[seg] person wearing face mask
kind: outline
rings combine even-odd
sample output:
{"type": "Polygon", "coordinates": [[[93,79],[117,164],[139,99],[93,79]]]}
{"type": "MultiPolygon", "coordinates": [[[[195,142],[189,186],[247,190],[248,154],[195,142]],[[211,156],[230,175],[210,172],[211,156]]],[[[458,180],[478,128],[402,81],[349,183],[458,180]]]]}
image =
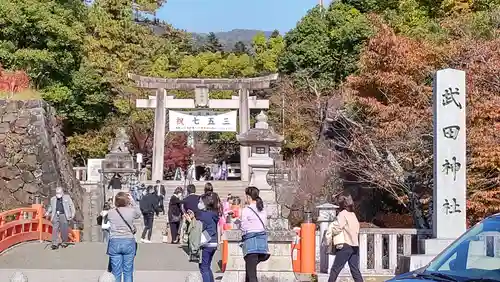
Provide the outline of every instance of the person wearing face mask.
{"type": "Polygon", "coordinates": [[[182,196],[183,190],[181,187],[177,187],[174,192],[171,198],[169,203],[168,216],[171,234],[172,244],[179,244],[179,230],[181,221],[182,213],[182,207],[181,209],[182,201],[182,196]]]}
{"type": "Polygon", "coordinates": [[[67,247],[68,242],[69,228],[69,223],[74,217],[76,212],[74,204],[71,198],[68,194],[65,194],[62,187],[56,187],[56,195],[51,198],[49,206],[45,215],[47,218],[49,215],[53,226],[52,240],[52,244],[51,248],[54,250],[59,248],[59,234],[61,237],[62,241],[60,245],[64,248],[67,247]]]}

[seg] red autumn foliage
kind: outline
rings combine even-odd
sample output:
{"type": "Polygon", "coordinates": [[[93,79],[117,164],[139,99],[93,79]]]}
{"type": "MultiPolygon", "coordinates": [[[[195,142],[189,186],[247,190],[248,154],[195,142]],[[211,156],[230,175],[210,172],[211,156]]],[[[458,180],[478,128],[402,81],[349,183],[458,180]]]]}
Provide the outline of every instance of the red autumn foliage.
{"type": "Polygon", "coordinates": [[[130,148],[135,154],[140,153],[143,155],[143,165],[147,164],[151,164],[152,159],[153,137],[153,131],[149,129],[144,129],[144,127],[134,125],[130,125],[128,134],[130,141],[130,148]]]}
{"type": "Polygon", "coordinates": [[[187,138],[186,134],[176,134],[169,138],[167,145],[166,145],[164,157],[165,162],[164,164],[165,168],[172,171],[179,167],[186,170],[190,163],[190,158],[193,153],[193,149],[187,145],[187,138]]]}
{"type": "MultiPolygon", "coordinates": [[[[164,166],[166,170],[173,171],[178,167],[186,169],[190,163],[190,160],[194,150],[187,145],[187,136],[184,134],[172,134],[167,134],[167,137],[164,154],[164,166]]],[[[145,127],[137,126],[130,126],[129,131],[131,150],[135,153],[143,153],[144,165],[151,164],[153,154],[154,136],[153,131],[145,127]]]]}
{"type": "Polygon", "coordinates": [[[0,91],[11,92],[15,93],[20,92],[28,88],[30,81],[28,75],[24,71],[6,72],[0,64],[0,91]]]}

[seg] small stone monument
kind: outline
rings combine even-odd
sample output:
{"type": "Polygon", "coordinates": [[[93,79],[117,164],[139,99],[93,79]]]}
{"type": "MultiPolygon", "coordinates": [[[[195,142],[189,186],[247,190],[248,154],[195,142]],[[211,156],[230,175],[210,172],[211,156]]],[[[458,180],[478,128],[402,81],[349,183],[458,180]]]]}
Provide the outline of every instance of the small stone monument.
{"type": "Polygon", "coordinates": [[[203,280],[200,273],[198,272],[190,272],[187,276],[185,280],[185,282],[203,282],[203,280]]]}
{"type": "MultiPolygon", "coordinates": [[[[135,162],[127,146],[129,140],[124,128],[118,128],[115,134],[115,138],[109,147],[110,151],[105,157],[101,164],[101,170],[99,168],[101,189],[97,189],[94,198],[93,196],[92,212],[92,218],[96,219],[101,210],[102,206],[107,199],[114,197],[116,193],[121,190],[108,189],[109,183],[111,179],[115,174],[119,177],[122,184],[121,189],[129,188],[128,181],[130,180],[130,176],[137,173],[137,171],[134,167],[135,162]]],[[[102,238],[102,228],[96,225],[92,227],[92,236],[96,238],[102,238]]]]}
{"type": "Polygon", "coordinates": [[[103,170],[107,172],[113,173],[112,169],[118,172],[129,172],[134,171],[134,162],[133,158],[128,149],[127,144],[129,141],[128,137],[124,128],[118,128],[115,134],[115,138],[109,147],[110,153],[107,154],[105,159],[102,163],[103,170]]]}
{"type": "Polygon", "coordinates": [[[335,220],[336,216],[336,211],[339,207],[335,205],[328,203],[323,204],[319,205],[315,208],[318,210],[318,215],[317,222],[320,226],[320,242],[317,242],[316,246],[320,248],[319,257],[320,266],[319,268],[321,273],[328,273],[334,260],[335,256],[330,254],[330,249],[327,245],[325,236],[328,229],[329,224],[335,220]]]}
{"type": "Polygon", "coordinates": [[[402,263],[403,271],[417,269],[425,265],[466,231],[466,106],[466,75],[464,71],[452,69],[444,69],[437,71],[434,81],[434,164],[433,215],[432,220],[433,238],[424,240],[425,255],[415,255],[402,263]]]}
{"type": "Polygon", "coordinates": [[[105,271],[98,279],[98,282],[116,282],[116,280],[113,274],[109,272],[105,271]]]}
{"type": "MultiPolygon", "coordinates": [[[[251,147],[251,155],[248,162],[251,169],[252,175],[249,185],[257,187],[260,191],[260,197],[264,200],[264,205],[268,214],[268,240],[270,253],[271,255],[269,260],[258,265],[258,275],[262,281],[295,281],[295,276],[292,266],[292,255],[291,244],[295,238],[295,232],[290,230],[288,224],[288,220],[281,218],[279,206],[276,201],[275,190],[267,183],[267,174],[273,165],[273,160],[270,156],[270,147],[280,147],[284,137],[274,133],[269,127],[267,121],[267,117],[262,111],[256,118],[255,128],[237,136],[237,139],[242,145],[251,147]]],[[[225,273],[222,281],[239,282],[245,281],[245,264],[241,248],[239,244],[241,239],[241,231],[237,230],[228,230],[225,234],[228,244],[228,259],[225,273]]]]}
{"type": "Polygon", "coordinates": [[[12,276],[11,275],[10,282],[28,282],[28,277],[21,272],[15,272],[12,276]]]}

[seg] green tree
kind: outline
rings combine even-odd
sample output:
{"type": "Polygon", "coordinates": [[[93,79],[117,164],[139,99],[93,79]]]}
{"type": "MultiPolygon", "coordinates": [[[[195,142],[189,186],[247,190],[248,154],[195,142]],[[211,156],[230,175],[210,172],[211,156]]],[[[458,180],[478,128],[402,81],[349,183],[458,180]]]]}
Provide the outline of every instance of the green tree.
{"type": "Polygon", "coordinates": [[[71,80],[71,75],[73,71],[78,69],[83,56],[82,52],[83,36],[85,31],[83,21],[86,15],[84,6],[81,1],[75,0],[62,2],[58,1],[24,0],[0,0],[0,61],[4,67],[14,69],[24,69],[30,77],[35,87],[44,87],[57,81],[67,83],[71,80]]]}
{"type": "Polygon", "coordinates": [[[223,47],[219,40],[215,34],[214,32],[210,32],[207,37],[206,41],[202,49],[204,50],[202,51],[213,52],[223,52],[223,47]]]}
{"type": "Polygon", "coordinates": [[[241,41],[237,41],[239,42],[236,42],[233,48],[232,52],[238,55],[246,54],[248,51],[246,45],[241,41]]]}
{"type": "Polygon", "coordinates": [[[279,69],[286,74],[298,73],[302,76],[322,80],[324,85],[339,83],[348,75],[356,70],[358,57],[365,41],[372,33],[372,29],[366,16],[350,5],[337,2],[330,6],[326,13],[317,7],[309,11],[305,17],[301,19],[297,26],[285,35],[285,50],[279,60],[279,69]]]}
{"type": "Polygon", "coordinates": [[[261,74],[270,73],[274,73],[278,71],[278,58],[282,53],[285,46],[283,38],[278,34],[277,36],[266,39],[265,34],[262,32],[255,35],[252,41],[252,46],[255,53],[255,63],[257,71],[261,74]]]}
{"type": "Polygon", "coordinates": [[[278,30],[274,30],[271,35],[270,38],[276,38],[280,36],[280,32],[278,30]]]}

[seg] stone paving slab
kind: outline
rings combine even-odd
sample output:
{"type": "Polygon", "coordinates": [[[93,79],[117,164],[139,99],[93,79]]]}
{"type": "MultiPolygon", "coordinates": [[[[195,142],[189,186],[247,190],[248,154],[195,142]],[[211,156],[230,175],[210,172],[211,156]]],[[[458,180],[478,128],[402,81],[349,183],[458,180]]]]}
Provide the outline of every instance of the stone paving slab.
{"type": "MultiPolygon", "coordinates": [[[[0,269],[0,281],[4,282],[8,282],[11,276],[17,271],[22,271],[28,278],[30,282],[97,282],[99,276],[104,272],[99,270],[66,269],[60,270],[34,269],[24,269],[20,270],[16,269],[0,269]]],[[[190,271],[136,271],[134,275],[134,281],[143,282],[184,282],[190,271]]],[[[221,280],[220,275],[216,275],[216,280],[221,280]]]]}
{"type": "MultiPolygon", "coordinates": [[[[59,249],[54,251],[50,249],[50,244],[44,243],[27,243],[15,247],[0,255],[0,269],[72,269],[103,270],[107,268],[108,258],[106,254],[106,245],[103,243],[79,243],[64,249],[59,249]]],[[[198,265],[188,261],[188,256],[179,245],[159,244],[139,244],[135,265],[136,270],[143,271],[167,271],[171,270],[180,271],[198,271],[198,265]]]]}

